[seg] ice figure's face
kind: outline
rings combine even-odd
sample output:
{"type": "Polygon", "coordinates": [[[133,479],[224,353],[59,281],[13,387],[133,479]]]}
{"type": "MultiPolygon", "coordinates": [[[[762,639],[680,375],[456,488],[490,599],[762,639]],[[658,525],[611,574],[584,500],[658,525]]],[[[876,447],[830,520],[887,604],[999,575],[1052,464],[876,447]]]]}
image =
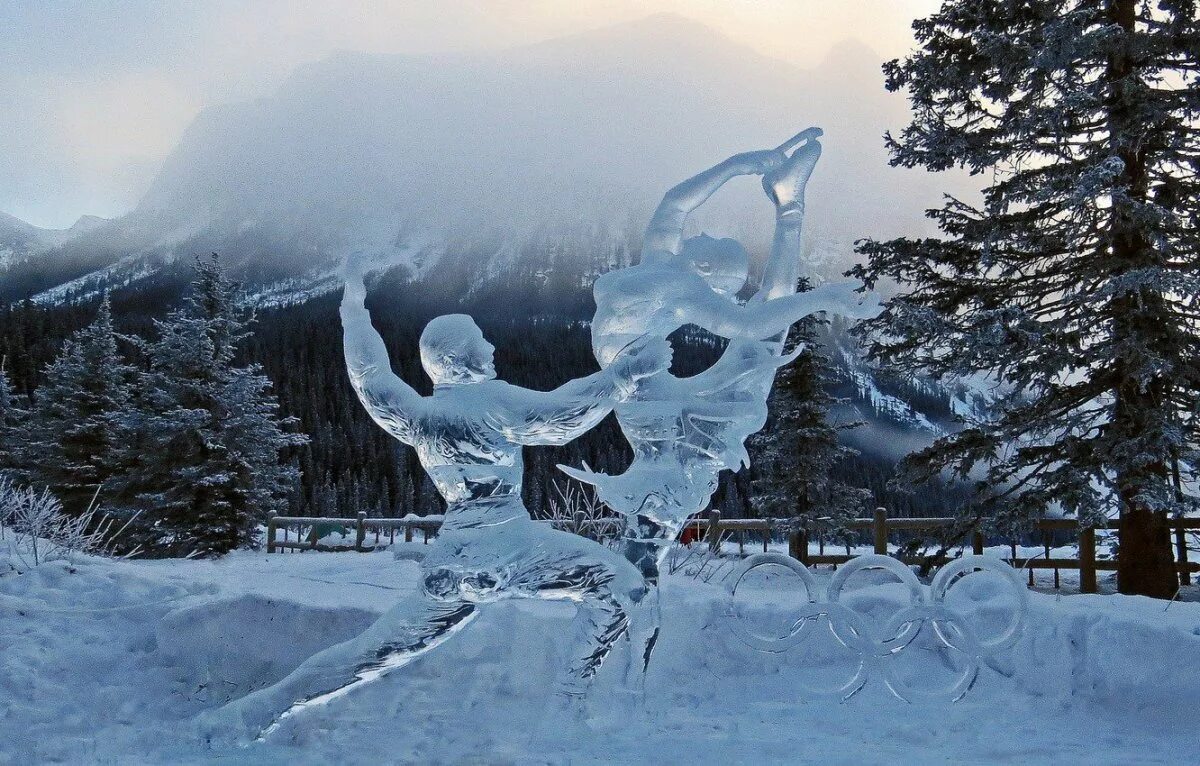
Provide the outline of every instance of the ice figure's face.
{"type": "Polygon", "coordinates": [[[745,283],[748,275],[748,255],[742,246],[734,239],[716,239],[703,235],[686,240],[683,244],[681,255],[690,268],[707,282],[714,291],[724,295],[735,295],[745,283]]]}
{"type": "Polygon", "coordinates": [[[494,355],[495,347],[485,340],[481,331],[469,316],[460,314],[438,316],[430,321],[422,333],[419,345],[423,367],[435,385],[476,383],[496,378],[494,355]]]}

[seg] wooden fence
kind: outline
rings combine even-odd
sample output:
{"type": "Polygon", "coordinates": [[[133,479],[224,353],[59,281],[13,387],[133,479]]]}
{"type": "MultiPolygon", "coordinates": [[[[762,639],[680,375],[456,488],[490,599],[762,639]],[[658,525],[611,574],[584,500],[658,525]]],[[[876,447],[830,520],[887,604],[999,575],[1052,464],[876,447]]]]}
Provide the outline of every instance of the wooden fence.
{"type": "MultiPolygon", "coordinates": [[[[1027,570],[1029,585],[1034,586],[1034,569],[1053,569],[1054,587],[1059,588],[1059,570],[1078,570],[1080,574],[1080,592],[1097,593],[1097,571],[1117,571],[1117,561],[1096,559],[1096,528],[1119,530],[1120,520],[1110,520],[1106,526],[1080,529],[1079,522],[1073,519],[1043,519],[1036,524],[1044,550],[1043,555],[1018,557],[1016,541],[1009,543],[1011,554],[1006,560],[1014,568],[1027,570]],[[1079,558],[1053,558],[1051,536],[1056,532],[1076,532],[1079,558]]],[[[789,542],[789,554],[806,565],[824,564],[839,565],[853,558],[852,554],[825,554],[823,539],[817,555],[809,554],[810,530],[795,528],[795,521],[787,519],[721,519],[719,511],[709,511],[708,519],[690,522],[689,526],[704,537],[710,547],[716,550],[732,535],[736,535],[740,553],[744,553],[744,532],[752,530],[761,532],[764,552],[773,535],[787,533],[789,542]]],[[[873,544],[873,552],[887,555],[890,534],[900,531],[918,532],[942,529],[960,524],[963,520],[950,517],[888,518],[885,509],[878,508],[872,518],[857,518],[845,525],[848,529],[869,531],[873,544]]],[[[1200,571],[1200,563],[1189,561],[1187,533],[1200,529],[1200,518],[1183,518],[1171,521],[1175,536],[1175,562],[1181,585],[1191,585],[1191,573],[1200,571]]],[[[972,553],[983,554],[985,540],[980,531],[973,529],[970,533],[972,553]]],[[[906,563],[917,565],[928,563],[926,557],[903,557],[906,563]]],[[[948,556],[932,562],[938,565],[947,562],[948,556]]]]}
{"type": "MultiPolygon", "coordinates": [[[[356,518],[308,517],[294,517],[280,516],[271,511],[267,523],[267,553],[289,551],[354,551],[365,552],[394,543],[399,531],[404,542],[413,542],[416,531],[421,531],[425,545],[438,532],[444,519],[441,515],[420,516],[410,515],[399,518],[368,518],[366,512],[359,512],[356,518]],[[332,545],[321,543],[322,530],[332,531],[338,528],[354,531],[354,544],[332,545]],[[295,540],[290,538],[295,528],[295,540]],[[278,532],[282,532],[282,540],[278,539],[278,532]]],[[[578,511],[572,518],[547,520],[556,528],[593,538],[619,535],[620,521],[615,518],[590,518],[578,511]]]]}
{"type": "MultiPolygon", "coordinates": [[[[405,542],[413,541],[414,530],[421,530],[426,544],[441,526],[443,516],[388,518],[370,519],[361,511],[356,518],[285,517],[269,514],[267,528],[267,552],[313,550],[320,551],[373,550],[386,539],[388,544],[395,542],[397,530],[402,530],[405,542]],[[355,531],[355,545],[331,546],[319,543],[319,528],[340,526],[355,531]],[[298,527],[295,541],[287,539],[291,527],[298,527]],[[307,541],[300,539],[305,526],[310,530],[307,541]],[[276,540],[276,530],[283,530],[284,540],[276,540]]],[[[1081,528],[1074,519],[1044,519],[1036,524],[1044,549],[1044,555],[1018,557],[1017,542],[1011,542],[1008,562],[1015,568],[1028,570],[1029,585],[1034,586],[1034,569],[1053,569],[1054,587],[1059,587],[1059,570],[1078,570],[1080,574],[1080,592],[1097,593],[1097,571],[1116,571],[1117,561],[1096,559],[1096,528],[1081,528]],[[1079,558],[1053,558],[1051,538],[1055,532],[1077,533],[1079,558]]],[[[823,537],[817,531],[819,548],[816,555],[809,553],[810,530],[796,528],[795,519],[722,519],[719,511],[712,510],[706,519],[690,521],[687,526],[717,552],[732,536],[736,538],[740,555],[745,553],[747,531],[760,533],[763,552],[774,537],[787,535],[789,554],[806,565],[839,565],[853,558],[852,554],[825,554],[823,537]]],[[[933,531],[961,524],[963,520],[949,517],[888,518],[885,509],[879,508],[871,518],[852,519],[845,527],[852,530],[870,531],[874,553],[886,554],[892,533],[933,531]]],[[[1186,534],[1200,529],[1200,518],[1184,518],[1171,521],[1175,536],[1176,565],[1182,585],[1190,585],[1192,572],[1200,572],[1200,563],[1190,561],[1186,534]]],[[[617,524],[614,519],[587,519],[583,513],[576,513],[573,518],[549,521],[554,527],[596,538],[617,524]]],[[[984,536],[975,529],[970,534],[972,551],[977,554],[983,554],[984,536]]],[[[905,557],[906,562],[915,565],[930,563],[926,557],[905,557]]],[[[1101,529],[1119,529],[1120,521],[1114,520],[1101,529]]],[[[948,556],[932,563],[943,564],[948,556]]]]}
{"type": "Polygon", "coordinates": [[[279,516],[272,512],[268,514],[267,531],[267,552],[272,553],[290,550],[297,551],[311,550],[320,551],[372,551],[386,539],[388,545],[395,542],[397,531],[401,531],[403,541],[413,542],[415,531],[420,530],[426,544],[442,525],[443,516],[428,516],[422,517],[411,515],[399,518],[368,518],[366,512],[359,512],[356,518],[294,517],[279,516]],[[337,528],[354,529],[355,541],[353,545],[329,545],[320,543],[320,530],[337,528]],[[290,529],[296,528],[295,540],[290,540],[290,529]],[[277,531],[283,531],[283,540],[277,540],[277,531]],[[368,539],[373,533],[374,539],[369,544],[368,539]],[[303,535],[306,527],[309,534],[303,535]]]}

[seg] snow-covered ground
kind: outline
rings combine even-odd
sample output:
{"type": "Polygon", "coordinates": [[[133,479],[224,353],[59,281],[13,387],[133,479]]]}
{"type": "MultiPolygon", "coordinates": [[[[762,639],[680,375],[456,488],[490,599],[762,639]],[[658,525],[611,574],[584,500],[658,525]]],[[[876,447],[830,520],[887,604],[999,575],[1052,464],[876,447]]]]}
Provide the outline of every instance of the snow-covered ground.
{"type": "MultiPolygon", "coordinates": [[[[664,579],[663,635],[647,680],[647,703],[639,703],[601,681],[581,714],[565,715],[550,690],[564,653],[570,604],[516,601],[493,605],[454,640],[372,685],[292,719],[265,744],[210,749],[194,736],[193,716],[280,678],[316,650],[355,634],[415,584],[417,564],[386,552],[282,555],[242,552],[217,561],[112,561],[92,559],[52,563],[18,574],[0,575],[0,764],[66,763],[679,763],[1196,763],[1200,758],[1195,722],[1200,698],[1200,603],[1164,602],[1132,597],[1034,595],[1022,641],[982,673],[974,689],[960,703],[902,703],[875,680],[846,703],[805,693],[804,680],[825,655],[817,644],[774,656],[757,653],[732,638],[721,616],[722,588],[679,573],[664,579]]],[[[898,587],[862,580],[851,603],[873,613],[902,599],[898,587]]],[[[762,601],[783,615],[796,592],[781,579],[763,584],[762,601]]],[[[942,672],[933,652],[916,652],[917,672],[942,672]]]]}

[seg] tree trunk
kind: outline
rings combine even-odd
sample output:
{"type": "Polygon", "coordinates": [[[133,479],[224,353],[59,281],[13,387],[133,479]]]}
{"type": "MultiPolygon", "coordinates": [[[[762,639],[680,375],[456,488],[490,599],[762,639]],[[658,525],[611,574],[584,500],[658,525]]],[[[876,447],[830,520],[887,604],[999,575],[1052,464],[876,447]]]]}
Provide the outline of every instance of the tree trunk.
{"type": "Polygon", "coordinates": [[[1122,513],[1119,538],[1118,589],[1120,593],[1171,599],[1176,594],[1178,583],[1171,546],[1169,521],[1164,513],[1156,513],[1143,508],[1133,508],[1122,513]]]}
{"type": "MultiPolygon", "coordinates": [[[[1120,504],[1121,526],[1119,537],[1118,586],[1120,593],[1173,598],[1178,586],[1166,513],[1147,508],[1144,498],[1166,489],[1168,477],[1166,454],[1147,461],[1126,456],[1115,467],[1120,504]]],[[[1114,361],[1112,378],[1114,398],[1113,416],[1109,427],[1115,441],[1127,444],[1153,432],[1163,419],[1169,385],[1160,375],[1145,379],[1139,354],[1152,347],[1165,324],[1163,295],[1145,288],[1123,293],[1112,301],[1112,329],[1116,348],[1123,350],[1114,361]]],[[[1144,128],[1130,112],[1134,83],[1141,85],[1135,67],[1134,40],[1137,0],[1109,0],[1108,10],[1113,23],[1125,31],[1124,44],[1111,56],[1107,70],[1111,100],[1107,109],[1112,152],[1125,164],[1118,184],[1126,190],[1129,201],[1148,201],[1149,182],[1142,135],[1144,128]]],[[[1157,253],[1137,221],[1130,204],[1115,197],[1111,216],[1112,256],[1119,275],[1156,265],[1157,253]]]]}

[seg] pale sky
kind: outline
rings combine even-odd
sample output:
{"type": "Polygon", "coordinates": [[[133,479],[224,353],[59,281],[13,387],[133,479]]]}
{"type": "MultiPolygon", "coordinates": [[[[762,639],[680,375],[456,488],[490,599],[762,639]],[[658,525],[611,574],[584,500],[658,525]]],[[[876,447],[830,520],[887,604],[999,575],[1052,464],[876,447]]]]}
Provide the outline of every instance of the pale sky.
{"type": "Polygon", "coordinates": [[[84,212],[109,217],[131,210],[190,121],[206,105],[253,98],[271,92],[297,65],[322,58],[337,50],[402,53],[508,47],[668,11],[698,20],[770,56],[804,67],[813,65],[838,41],[854,37],[879,53],[881,61],[904,54],[911,47],[911,19],[933,12],[939,0],[393,0],[208,0],[204,1],[126,0],[63,2],[56,0],[3,0],[0,4],[0,210],[40,226],[67,227],[84,212]]]}

